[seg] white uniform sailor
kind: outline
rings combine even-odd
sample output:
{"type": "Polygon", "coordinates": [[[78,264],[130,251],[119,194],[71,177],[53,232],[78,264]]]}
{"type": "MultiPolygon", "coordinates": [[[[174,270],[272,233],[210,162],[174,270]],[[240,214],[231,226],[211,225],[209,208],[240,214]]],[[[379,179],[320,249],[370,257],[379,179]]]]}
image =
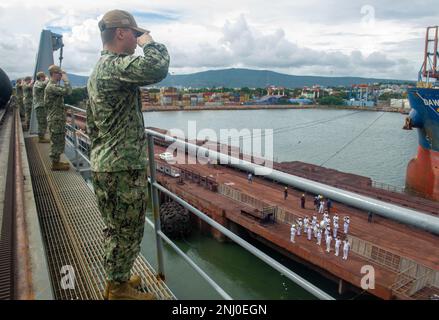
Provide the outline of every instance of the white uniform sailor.
{"type": "Polygon", "coordinates": [[[337,225],[339,221],[339,217],[338,214],[335,214],[333,218],[333,223],[337,223],[337,225]]]}
{"type": "Polygon", "coordinates": [[[327,238],[330,234],[330,228],[328,225],[325,230],[325,238],[327,238]]]}
{"type": "Polygon", "coordinates": [[[344,233],[347,234],[349,229],[350,220],[349,217],[345,217],[344,220],[344,233]]]}
{"type": "Polygon", "coordinates": [[[297,225],[293,224],[291,225],[290,234],[290,241],[293,243],[295,243],[295,236],[297,231],[296,226],[297,225]]]}
{"type": "Polygon", "coordinates": [[[339,256],[339,251],[341,243],[341,241],[339,237],[337,237],[335,241],[335,256],[339,256]]]}
{"type": "Polygon", "coordinates": [[[309,220],[308,216],[306,216],[303,221],[304,225],[304,228],[307,229],[308,228],[309,220]]]}
{"type": "Polygon", "coordinates": [[[331,246],[332,236],[329,234],[326,239],[326,250],[329,254],[330,252],[331,249],[330,248],[331,246]]]}
{"type": "Polygon", "coordinates": [[[312,227],[313,229],[313,234],[315,238],[317,237],[317,233],[319,228],[318,227],[317,225],[316,225],[312,227]]]}
{"type": "Polygon", "coordinates": [[[322,230],[326,229],[326,225],[324,220],[322,220],[321,222],[320,220],[319,226],[322,230]]]}
{"type": "Polygon", "coordinates": [[[312,223],[313,229],[317,224],[317,216],[314,215],[312,218],[312,223]]]}
{"type": "Polygon", "coordinates": [[[301,234],[302,226],[302,224],[303,226],[302,221],[300,217],[297,221],[297,235],[300,236],[301,234]]]}
{"type": "Polygon", "coordinates": [[[311,240],[312,238],[312,229],[310,225],[309,225],[307,229],[308,240],[311,240]]]}
{"type": "Polygon", "coordinates": [[[334,221],[333,230],[333,234],[334,240],[337,236],[338,228],[339,228],[338,221],[336,224],[334,221]]]}
{"type": "Polygon", "coordinates": [[[317,233],[317,244],[320,246],[321,245],[322,233],[320,228],[318,228],[317,233]]]}
{"type": "Polygon", "coordinates": [[[322,201],[324,200],[320,201],[319,211],[317,211],[321,214],[323,214],[324,210],[324,201],[322,201]]]}
{"type": "Polygon", "coordinates": [[[350,245],[348,240],[344,240],[343,249],[343,260],[347,260],[348,256],[349,248],[350,250],[350,245]]]}

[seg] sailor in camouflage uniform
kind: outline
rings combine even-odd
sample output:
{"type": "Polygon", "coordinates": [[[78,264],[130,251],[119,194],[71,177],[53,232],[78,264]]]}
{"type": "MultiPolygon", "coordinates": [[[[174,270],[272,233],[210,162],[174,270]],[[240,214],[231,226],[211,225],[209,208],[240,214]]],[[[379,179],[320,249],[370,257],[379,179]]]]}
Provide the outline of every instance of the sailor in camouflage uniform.
{"type": "Polygon", "coordinates": [[[25,80],[23,86],[22,84],[23,92],[23,102],[25,114],[25,130],[29,130],[30,121],[32,109],[33,91],[33,82],[31,77],[27,76],[24,80],[25,80]]]}
{"type": "Polygon", "coordinates": [[[51,65],[48,70],[50,74],[50,81],[48,82],[44,91],[44,102],[47,112],[47,118],[51,141],[51,146],[50,157],[52,161],[52,170],[56,171],[59,170],[69,170],[69,164],[65,162],[60,162],[60,155],[64,152],[65,142],[65,130],[66,116],[64,102],[64,96],[71,94],[72,90],[67,76],[65,72],[61,70],[61,68],[55,65],[51,65]],[[59,80],[63,80],[64,86],[59,85],[59,80]]]}
{"type": "Polygon", "coordinates": [[[20,118],[23,120],[25,118],[25,114],[23,104],[23,92],[22,81],[24,81],[20,78],[16,80],[16,94],[18,106],[20,114],[20,118]]]}
{"type": "Polygon", "coordinates": [[[16,90],[17,89],[13,88],[12,94],[9,101],[9,106],[10,104],[11,108],[17,109],[18,107],[17,99],[16,94],[16,90]]]}
{"type": "Polygon", "coordinates": [[[125,299],[148,300],[156,298],[151,294],[138,292],[135,288],[142,281],[138,275],[130,276],[130,271],[139,252],[144,230],[145,214],[147,207],[147,146],[143,118],[139,101],[139,87],[159,82],[166,77],[169,65],[169,56],[165,45],[154,42],[147,30],[138,28],[133,16],[126,11],[114,10],[105,14],[99,23],[104,49],[88,81],[89,103],[87,109],[87,123],[91,144],[91,166],[93,183],[100,210],[106,226],[104,233],[104,245],[105,249],[104,264],[107,275],[107,284],[104,294],[104,299],[125,299]],[[144,56],[133,55],[137,44],[142,48],[144,56]]]}
{"type": "Polygon", "coordinates": [[[51,140],[45,139],[45,135],[47,127],[47,114],[46,109],[44,103],[44,91],[47,84],[46,76],[45,76],[44,72],[39,71],[36,76],[37,80],[34,84],[33,89],[33,106],[35,110],[38,124],[38,134],[40,143],[49,143],[51,140]]]}

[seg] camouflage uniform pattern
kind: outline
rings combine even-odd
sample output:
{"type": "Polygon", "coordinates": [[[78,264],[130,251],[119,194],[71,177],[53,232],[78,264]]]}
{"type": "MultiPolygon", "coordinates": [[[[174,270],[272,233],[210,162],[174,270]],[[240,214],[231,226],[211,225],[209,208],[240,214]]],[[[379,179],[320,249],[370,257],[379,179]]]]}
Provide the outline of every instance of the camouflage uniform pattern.
{"type": "Polygon", "coordinates": [[[15,93],[14,91],[13,96],[12,94],[9,102],[9,103],[11,107],[15,109],[18,108],[17,98],[15,93]]]}
{"type": "Polygon", "coordinates": [[[139,87],[161,81],[167,75],[169,64],[169,55],[164,45],[152,42],[143,47],[144,56],[117,54],[104,50],[89,79],[87,87],[90,101],[87,106],[87,127],[91,143],[91,161],[92,177],[98,204],[106,226],[104,230],[105,244],[105,267],[107,274],[107,280],[118,282],[127,281],[135,259],[139,253],[144,229],[144,220],[148,198],[146,188],[147,178],[146,169],[147,163],[146,142],[143,117],[139,100],[139,87]]]}
{"type": "Polygon", "coordinates": [[[47,81],[42,81],[38,80],[34,83],[33,90],[33,106],[35,110],[38,124],[38,135],[40,138],[44,138],[45,133],[47,129],[47,115],[46,108],[44,104],[44,94],[45,88],[47,84],[47,81]]]}
{"type": "Polygon", "coordinates": [[[25,124],[28,129],[29,127],[32,109],[33,91],[33,85],[29,83],[30,84],[25,83],[24,85],[23,83],[23,102],[25,114],[25,124]]]}
{"type": "Polygon", "coordinates": [[[71,94],[72,90],[69,82],[65,82],[63,87],[54,80],[50,80],[46,86],[44,93],[44,102],[47,112],[47,119],[49,130],[51,137],[51,146],[50,157],[53,162],[59,162],[60,156],[64,151],[65,143],[65,130],[66,116],[64,104],[64,96],[71,94]]]}
{"type": "Polygon", "coordinates": [[[139,91],[138,87],[159,82],[166,77],[169,65],[169,57],[166,46],[155,42],[143,46],[144,57],[131,55],[117,54],[104,50],[89,79],[87,86],[90,104],[87,110],[87,120],[88,130],[91,141],[91,170],[97,172],[114,172],[126,170],[143,169],[147,166],[146,142],[143,117],[139,100],[139,91]]]}
{"type": "Polygon", "coordinates": [[[24,108],[23,103],[23,89],[22,85],[17,83],[16,86],[16,93],[17,101],[20,113],[20,117],[23,119],[25,116],[24,108]]]}
{"type": "Polygon", "coordinates": [[[104,265],[107,275],[107,280],[120,283],[127,281],[130,277],[130,271],[135,260],[140,251],[140,246],[143,236],[148,197],[147,192],[147,175],[146,170],[130,170],[119,172],[92,172],[92,177],[94,189],[98,200],[98,204],[106,227],[104,231],[104,265]]]}

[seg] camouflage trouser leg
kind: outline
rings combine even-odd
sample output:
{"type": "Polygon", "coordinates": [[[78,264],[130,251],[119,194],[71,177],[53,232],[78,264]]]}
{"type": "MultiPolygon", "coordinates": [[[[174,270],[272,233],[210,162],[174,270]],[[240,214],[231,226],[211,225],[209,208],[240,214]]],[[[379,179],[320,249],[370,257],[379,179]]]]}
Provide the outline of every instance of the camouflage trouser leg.
{"type": "Polygon", "coordinates": [[[30,121],[32,109],[32,105],[31,103],[27,103],[24,105],[25,111],[25,125],[29,128],[30,121]]]}
{"type": "Polygon", "coordinates": [[[21,119],[24,119],[25,117],[25,112],[23,102],[18,102],[20,114],[21,119]]]}
{"type": "Polygon", "coordinates": [[[130,170],[132,171],[112,172],[92,172],[92,176],[93,184],[99,207],[106,226],[104,230],[104,264],[107,275],[107,280],[117,282],[124,282],[128,280],[130,276],[130,271],[136,258],[140,251],[140,246],[143,236],[148,197],[147,190],[147,174],[146,170],[130,170]]]}
{"type": "Polygon", "coordinates": [[[45,132],[46,134],[47,124],[47,115],[45,107],[39,107],[35,109],[36,113],[37,120],[38,124],[38,134],[40,138],[44,138],[45,132]]]}
{"type": "Polygon", "coordinates": [[[51,145],[50,156],[53,162],[58,162],[60,159],[60,155],[64,152],[65,142],[65,121],[52,121],[48,123],[51,141],[51,145]]]}

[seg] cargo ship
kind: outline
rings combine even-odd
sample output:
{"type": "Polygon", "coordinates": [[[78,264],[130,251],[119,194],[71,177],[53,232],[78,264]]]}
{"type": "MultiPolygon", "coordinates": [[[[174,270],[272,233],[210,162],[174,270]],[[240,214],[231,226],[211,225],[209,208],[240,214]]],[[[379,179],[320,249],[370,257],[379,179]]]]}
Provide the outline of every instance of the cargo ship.
{"type": "Polygon", "coordinates": [[[406,174],[406,190],[436,201],[439,201],[439,85],[436,83],[439,78],[439,72],[437,67],[438,49],[438,27],[428,27],[426,35],[424,61],[419,76],[419,80],[416,87],[408,89],[408,97],[411,109],[403,129],[408,129],[417,128],[419,139],[418,151],[416,157],[409,162],[406,174]],[[432,79],[437,80],[432,83],[432,79]]]}

